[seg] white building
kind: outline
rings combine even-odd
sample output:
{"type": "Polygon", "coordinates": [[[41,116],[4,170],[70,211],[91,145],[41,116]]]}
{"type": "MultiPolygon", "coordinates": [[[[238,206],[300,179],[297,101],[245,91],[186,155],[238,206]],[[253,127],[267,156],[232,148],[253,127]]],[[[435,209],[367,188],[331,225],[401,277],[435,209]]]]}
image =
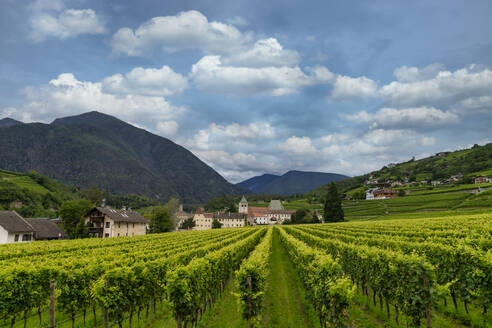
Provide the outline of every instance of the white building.
{"type": "Polygon", "coordinates": [[[33,240],[33,236],[35,231],[33,227],[21,216],[17,212],[13,211],[0,211],[0,244],[11,243],[24,242],[28,242],[33,240]]]}
{"type": "Polygon", "coordinates": [[[239,204],[239,208],[241,212],[247,214],[248,218],[256,224],[260,225],[273,224],[282,224],[285,220],[290,220],[295,211],[285,210],[280,200],[271,200],[268,207],[252,207],[248,206],[248,203],[244,196],[239,204]]]}

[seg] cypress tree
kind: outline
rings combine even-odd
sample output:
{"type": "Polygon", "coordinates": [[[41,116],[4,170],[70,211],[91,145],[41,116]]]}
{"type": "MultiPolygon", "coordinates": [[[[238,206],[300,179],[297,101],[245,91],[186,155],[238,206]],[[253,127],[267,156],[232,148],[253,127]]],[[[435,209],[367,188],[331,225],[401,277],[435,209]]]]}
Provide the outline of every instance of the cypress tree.
{"type": "Polygon", "coordinates": [[[342,207],[342,202],[336,186],[334,182],[332,182],[329,187],[324,206],[324,218],[325,222],[335,222],[344,221],[344,213],[342,207]]]}

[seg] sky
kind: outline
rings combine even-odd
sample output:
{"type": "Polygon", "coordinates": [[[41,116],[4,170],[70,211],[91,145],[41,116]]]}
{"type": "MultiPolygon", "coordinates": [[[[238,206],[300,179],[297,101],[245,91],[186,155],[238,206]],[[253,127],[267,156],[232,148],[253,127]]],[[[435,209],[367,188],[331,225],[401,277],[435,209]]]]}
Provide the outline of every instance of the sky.
{"type": "Polygon", "coordinates": [[[333,172],[353,176],[376,170],[387,164],[425,157],[440,151],[460,149],[492,141],[492,1],[469,1],[321,0],[303,1],[281,0],[204,0],[200,1],[180,0],[105,0],[0,0],[0,118],[9,117],[26,122],[52,122],[55,118],[74,115],[95,110],[112,115],[184,146],[230,181],[237,182],[263,173],[282,174],[290,170],[333,172]]]}

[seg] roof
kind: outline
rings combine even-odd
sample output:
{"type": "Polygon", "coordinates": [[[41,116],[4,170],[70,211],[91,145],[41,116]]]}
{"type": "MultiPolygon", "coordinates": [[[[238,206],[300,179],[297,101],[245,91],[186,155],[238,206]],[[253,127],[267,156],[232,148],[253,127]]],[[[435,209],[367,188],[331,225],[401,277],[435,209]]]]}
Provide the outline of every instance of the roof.
{"type": "Polygon", "coordinates": [[[280,200],[271,200],[268,208],[271,210],[284,210],[284,208],[280,200]]]}
{"type": "Polygon", "coordinates": [[[295,211],[289,210],[272,210],[266,207],[249,207],[248,210],[248,215],[252,216],[261,217],[270,215],[275,214],[291,214],[295,213],[295,211]]]}
{"type": "Polygon", "coordinates": [[[23,218],[15,211],[0,211],[0,225],[6,230],[11,233],[30,232],[34,232],[33,227],[23,218]]]}
{"type": "Polygon", "coordinates": [[[139,213],[131,210],[121,210],[99,207],[97,207],[92,209],[89,213],[96,210],[109,217],[115,222],[121,222],[140,223],[144,223],[146,224],[150,222],[139,213]]]}
{"type": "Polygon", "coordinates": [[[240,201],[240,203],[247,203],[247,201],[244,195],[243,195],[240,201]]]}
{"type": "Polygon", "coordinates": [[[49,219],[45,218],[26,218],[25,220],[34,228],[35,232],[35,238],[39,240],[40,239],[53,239],[64,238],[67,236],[62,229],[54,222],[49,219]]]}
{"type": "Polygon", "coordinates": [[[231,219],[244,220],[246,219],[246,215],[243,213],[220,212],[218,213],[214,213],[213,216],[214,219],[231,219]]]}

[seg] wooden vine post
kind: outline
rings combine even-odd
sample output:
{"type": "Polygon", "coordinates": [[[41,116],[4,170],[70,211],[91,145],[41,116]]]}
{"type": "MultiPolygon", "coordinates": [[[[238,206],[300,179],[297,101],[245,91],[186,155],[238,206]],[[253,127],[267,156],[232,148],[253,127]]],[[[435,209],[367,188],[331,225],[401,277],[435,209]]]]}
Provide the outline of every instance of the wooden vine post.
{"type": "Polygon", "coordinates": [[[248,327],[251,328],[252,328],[252,322],[251,318],[252,314],[252,305],[251,301],[252,285],[252,279],[250,274],[247,278],[247,284],[249,292],[247,300],[248,310],[248,327]]]}
{"type": "Polygon", "coordinates": [[[56,296],[56,292],[55,287],[56,289],[56,284],[55,280],[51,280],[50,285],[50,301],[49,312],[50,328],[55,328],[55,308],[56,296]]]}
{"type": "Polygon", "coordinates": [[[425,277],[424,280],[424,287],[426,291],[426,294],[428,299],[426,305],[426,326],[427,328],[431,328],[432,327],[431,322],[431,314],[430,305],[431,301],[429,287],[429,282],[427,277],[425,277]]]}

